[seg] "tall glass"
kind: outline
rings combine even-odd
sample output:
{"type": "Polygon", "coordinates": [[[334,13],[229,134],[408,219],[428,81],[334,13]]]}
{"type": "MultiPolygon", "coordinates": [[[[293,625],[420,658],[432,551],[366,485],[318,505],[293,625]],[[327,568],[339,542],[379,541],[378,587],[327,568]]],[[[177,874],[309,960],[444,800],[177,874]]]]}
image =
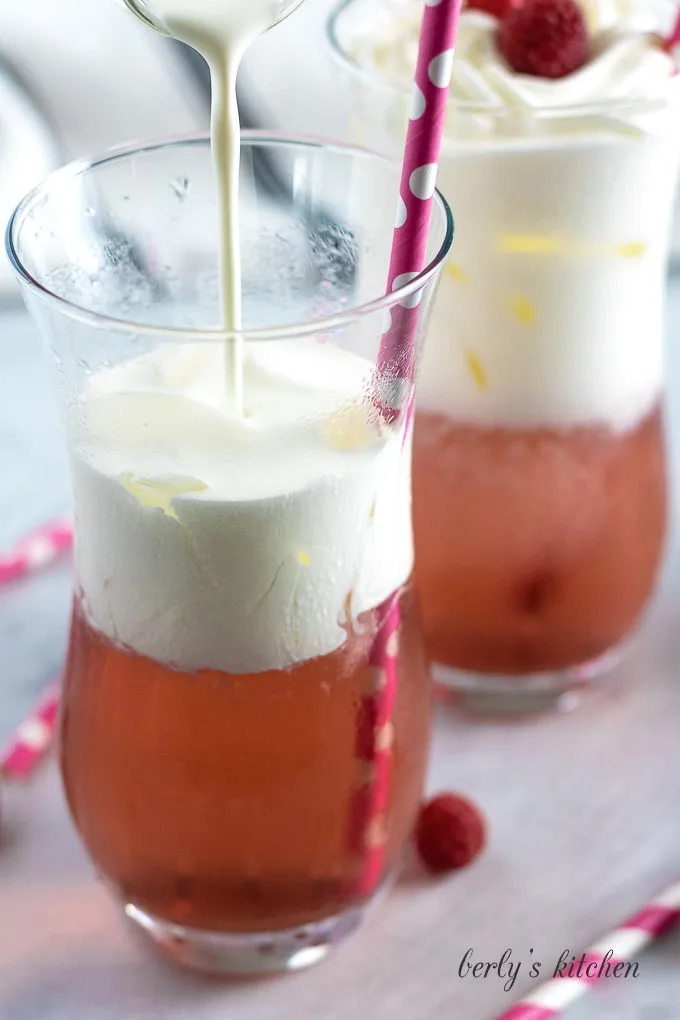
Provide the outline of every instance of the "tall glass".
{"type": "MultiPolygon", "coordinates": [[[[653,593],[664,544],[667,488],[663,422],[663,319],[669,235],[680,154],[680,76],[669,77],[666,95],[571,108],[543,109],[451,102],[438,181],[456,215],[456,251],[445,267],[422,360],[414,444],[414,523],[417,579],[427,645],[439,678],[456,689],[470,707],[495,710],[547,707],[614,664],[653,593]]],[[[387,35],[384,0],[349,0],[333,16],[329,34],[352,93],[352,123],[357,139],[388,152],[398,151],[408,115],[411,91],[356,63],[355,44],[374,20],[387,35]]],[[[399,58],[382,54],[393,71],[399,58]]]]}
{"type": "Polygon", "coordinates": [[[383,412],[385,392],[373,369],[387,312],[395,302],[421,296],[418,345],[424,332],[435,283],[453,239],[450,213],[439,196],[434,207],[427,268],[416,280],[382,297],[390,245],[399,169],[387,160],[349,148],[249,134],[242,139],[241,214],[245,330],[237,337],[219,331],[216,201],[208,141],[201,138],[119,151],[91,164],[75,164],[55,174],[23,201],[8,228],[8,246],[28,307],[42,330],[56,370],[68,439],[75,501],[75,594],[63,699],[61,760],[66,793],[75,824],[99,872],[135,922],[180,962],[212,970],[249,972],[301,967],[322,958],[331,944],[356,926],[368,905],[394,874],[417,812],[428,749],[429,684],[412,589],[409,404],[413,382],[396,388],[388,423],[383,412]],[[239,415],[228,402],[235,349],[242,359],[243,409],[239,415]]]}

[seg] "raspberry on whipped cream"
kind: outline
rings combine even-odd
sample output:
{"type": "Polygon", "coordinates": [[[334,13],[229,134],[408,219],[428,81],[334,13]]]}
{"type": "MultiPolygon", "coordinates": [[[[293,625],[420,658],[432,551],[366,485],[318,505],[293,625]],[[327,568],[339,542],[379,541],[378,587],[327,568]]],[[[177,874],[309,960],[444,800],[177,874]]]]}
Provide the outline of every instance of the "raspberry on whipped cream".
{"type": "MultiPolygon", "coordinates": [[[[623,431],[635,425],[657,402],[663,383],[662,313],[658,293],[679,154],[680,82],[673,57],[662,49],[646,7],[623,0],[582,0],[580,11],[568,0],[514,0],[521,5],[501,18],[468,6],[461,13],[438,184],[450,202],[456,222],[456,236],[431,319],[419,375],[419,408],[477,424],[562,426],[598,422],[623,431]],[[579,63],[587,30],[587,52],[581,65],[559,77],[517,72],[499,49],[499,30],[556,7],[566,10],[579,45],[568,66],[579,63]]],[[[410,107],[410,88],[421,4],[416,0],[354,0],[337,20],[336,35],[355,64],[384,85],[374,94],[357,74],[357,103],[370,129],[363,141],[398,156],[410,107]],[[386,111],[384,94],[393,97],[386,111]]]]}
{"type": "MultiPolygon", "coordinates": [[[[570,22],[568,72],[556,78],[540,59],[537,69],[519,69],[512,60],[507,61],[499,44],[499,20],[511,22],[517,17],[527,36],[526,23],[541,15],[541,5],[532,0],[473,0],[461,12],[451,86],[447,134],[458,137],[482,126],[479,122],[462,123],[458,103],[474,103],[491,111],[509,107],[533,109],[564,108],[583,103],[607,102],[641,97],[645,99],[663,97],[676,67],[674,56],[658,44],[657,25],[645,6],[622,0],[552,0],[542,14],[570,22]],[[583,34],[587,32],[587,53],[583,48],[583,34]]],[[[360,4],[355,0],[337,20],[336,33],[353,62],[376,78],[410,90],[415,64],[421,9],[420,0],[368,0],[360,4]]]]}
{"type": "Polygon", "coordinates": [[[528,2],[505,13],[500,24],[498,34],[498,48],[511,68],[517,72],[548,78],[561,78],[575,71],[585,63],[588,52],[588,35],[584,15],[576,0],[528,0],[528,2]]]}

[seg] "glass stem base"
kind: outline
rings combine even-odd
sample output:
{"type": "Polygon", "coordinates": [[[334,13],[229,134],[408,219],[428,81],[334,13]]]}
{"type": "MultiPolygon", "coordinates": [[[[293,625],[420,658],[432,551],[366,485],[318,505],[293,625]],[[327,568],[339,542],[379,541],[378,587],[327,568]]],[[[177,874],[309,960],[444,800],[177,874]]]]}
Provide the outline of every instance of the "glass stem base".
{"type": "Polygon", "coordinates": [[[532,674],[504,675],[460,670],[436,663],[432,668],[434,680],[455,695],[457,704],[465,711],[479,715],[521,715],[552,711],[570,711],[578,707],[589,694],[600,687],[602,681],[612,672],[629,650],[630,642],[626,641],[596,658],[586,663],[560,670],[532,674]]]}
{"type": "Polygon", "coordinates": [[[198,930],[171,923],[153,916],[131,903],[127,903],[124,908],[125,916],[171,960],[183,966],[209,974],[229,976],[252,976],[273,974],[304,969],[323,960],[335,944],[343,940],[359,927],[372,902],[351,906],[342,912],[317,922],[283,931],[237,934],[198,930]]]}

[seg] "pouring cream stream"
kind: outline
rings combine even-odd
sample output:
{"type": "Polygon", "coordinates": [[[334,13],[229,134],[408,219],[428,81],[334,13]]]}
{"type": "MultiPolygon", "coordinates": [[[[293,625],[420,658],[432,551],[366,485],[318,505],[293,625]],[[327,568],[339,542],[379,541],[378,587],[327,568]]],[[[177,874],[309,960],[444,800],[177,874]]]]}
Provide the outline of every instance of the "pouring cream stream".
{"type": "Polygon", "coordinates": [[[219,234],[219,271],[222,326],[230,335],[225,352],[226,396],[231,412],[241,417],[243,409],[243,340],[237,335],[242,325],[241,276],[238,205],[240,150],[240,126],[236,95],[236,83],[239,67],[247,50],[260,35],[298,6],[303,0],[157,0],[151,5],[141,0],[123,0],[133,13],[158,30],[190,46],[201,54],[209,65],[212,87],[211,144],[217,185],[219,234]]]}

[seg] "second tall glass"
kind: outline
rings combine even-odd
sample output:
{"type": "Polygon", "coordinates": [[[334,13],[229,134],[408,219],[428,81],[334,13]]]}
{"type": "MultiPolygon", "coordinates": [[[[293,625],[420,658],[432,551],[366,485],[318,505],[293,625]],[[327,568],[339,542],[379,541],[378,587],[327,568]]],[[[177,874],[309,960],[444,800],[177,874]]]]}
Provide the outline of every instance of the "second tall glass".
{"type": "MultiPolygon", "coordinates": [[[[680,76],[673,77],[671,59],[652,49],[651,64],[659,67],[650,94],[570,106],[558,103],[562,82],[516,75],[499,59],[483,103],[451,99],[438,183],[456,210],[456,247],[444,270],[421,367],[414,445],[414,517],[417,581],[427,642],[440,679],[454,687],[470,706],[498,710],[547,706],[614,663],[651,597],[661,558],[666,528],[666,468],[663,423],[663,320],[669,233],[680,154],[680,76]],[[551,106],[536,105],[540,94],[550,98],[551,106]]],[[[331,39],[351,89],[353,126],[358,140],[395,154],[400,148],[411,101],[408,82],[409,15],[417,25],[418,4],[348,0],[331,20],[331,39]]],[[[478,11],[465,10],[461,17],[459,60],[467,54],[477,80],[484,78],[474,62],[493,50],[497,21],[478,11]]],[[[581,89],[597,70],[585,66],[581,89]]],[[[638,51],[653,44],[641,33],[638,51]]],[[[564,95],[573,95],[565,77],[564,95]]]]}

